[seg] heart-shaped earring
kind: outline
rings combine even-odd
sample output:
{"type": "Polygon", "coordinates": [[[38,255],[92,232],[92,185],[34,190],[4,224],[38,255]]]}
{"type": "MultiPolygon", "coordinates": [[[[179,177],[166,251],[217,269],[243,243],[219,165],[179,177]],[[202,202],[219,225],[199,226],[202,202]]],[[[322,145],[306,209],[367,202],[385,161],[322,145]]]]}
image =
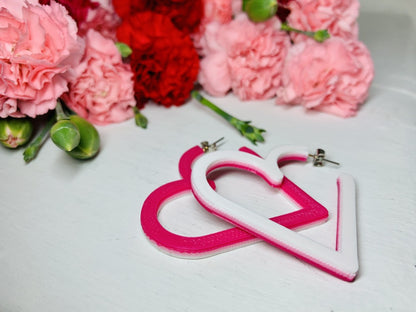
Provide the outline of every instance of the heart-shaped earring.
{"type": "MultiPolygon", "coordinates": [[[[196,146],[190,149],[183,154],[179,162],[179,169],[182,179],[165,184],[156,189],[148,196],[143,205],[141,212],[141,224],[144,232],[151,242],[155,243],[159,248],[173,255],[181,257],[191,257],[198,258],[208,256],[256,242],[260,240],[254,236],[238,228],[233,228],[206,235],[194,237],[190,237],[178,235],[169,231],[162,226],[158,219],[158,215],[164,204],[179,194],[186,192],[191,192],[191,180],[192,164],[205,152],[215,150],[217,142],[210,144],[203,142],[202,147],[196,146]]],[[[328,212],[325,208],[287,178],[285,177],[280,186],[281,190],[292,199],[300,206],[299,210],[269,219],[291,229],[298,229],[313,225],[327,220],[328,216],[328,212]]],[[[288,161],[305,161],[307,158],[304,153],[301,155],[292,154],[285,158],[283,156],[279,162],[279,166],[288,161]]],[[[241,148],[245,153],[249,153],[260,159],[260,156],[256,154],[251,150],[247,148],[241,148]]],[[[209,184],[211,188],[215,188],[215,184],[211,181],[209,184]]],[[[278,167],[277,162],[273,166],[278,167]]]]}
{"type": "MultiPolygon", "coordinates": [[[[355,185],[351,176],[344,174],[340,175],[337,181],[338,191],[337,228],[337,242],[335,251],[264,217],[221,196],[210,186],[207,180],[207,175],[215,169],[226,167],[232,167],[247,170],[260,176],[273,187],[280,187],[284,180],[283,174],[275,164],[280,160],[291,157],[302,158],[310,156],[304,148],[285,146],[273,149],[269,155],[264,159],[245,153],[234,151],[220,151],[202,156],[195,161],[191,176],[191,184],[194,195],[201,205],[214,214],[243,229],[255,236],[337,277],[347,281],[353,281],[358,271],[358,264],[356,230],[355,191],[355,185]]],[[[325,160],[323,155],[319,155],[316,160],[321,161],[325,160]]]]}

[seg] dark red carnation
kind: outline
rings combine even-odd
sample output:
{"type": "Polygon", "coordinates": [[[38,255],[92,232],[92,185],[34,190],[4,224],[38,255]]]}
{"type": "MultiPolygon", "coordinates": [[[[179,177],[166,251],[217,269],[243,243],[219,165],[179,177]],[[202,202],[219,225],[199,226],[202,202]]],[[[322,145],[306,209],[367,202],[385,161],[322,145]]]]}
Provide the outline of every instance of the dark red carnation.
{"type": "MultiPolygon", "coordinates": [[[[57,0],[55,1],[63,5],[67,9],[70,16],[76,21],[78,25],[86,20],[88,13],[89,9],[93,9],[98,7],[99,3],[91,1],[92,0],[57,0]]],[[[48,5],[50,4],[50,0],[39,0],[39,3],[48,5]]]]}
{"type": "Polygon", "coordinates": [[[293,0],[279,0],[278,3],[278,9],[276,14],[277,16],[281,21],[282,22],[286,22],[287,18],[288,17],[290,13],[290,9],[288,9],[288,3],[293,0]]]}
{"type": "Polygon", "coordinates": [[[113,6],[116,13],[123,19],[127,18],[131,15],[133,15],[137,12],[145,11],[148,10],[152,10],[154,0],[113,0],[113,6]]]}
{"type": "Polygon", "coordinates": [[[170,17],[174,25],[180,30],[187,33],[192,33],[197,30],[203,15],[203,5],[202,0],[113,0],[113,5],[116,12],[123,19],[128,17],[138,12],[151,11],[165,15],[170,17]]]}
{"type": "Polygon", "coordinates": [[[148,100],[152,100],[157,103],[168,107],[173,105],[178,106],[183,104],[188,99],[196,80],[199,68],[199,59],[197,53],[189,36],[178,30],[167,16],[149,11],[136,13],[123,21],[117,32],[117,36],[120,41],[126,43],[132,48],[133,52],[131,56],[130,63],[135,76],[134,87],[136,97],[140,107],[148,100]]]}

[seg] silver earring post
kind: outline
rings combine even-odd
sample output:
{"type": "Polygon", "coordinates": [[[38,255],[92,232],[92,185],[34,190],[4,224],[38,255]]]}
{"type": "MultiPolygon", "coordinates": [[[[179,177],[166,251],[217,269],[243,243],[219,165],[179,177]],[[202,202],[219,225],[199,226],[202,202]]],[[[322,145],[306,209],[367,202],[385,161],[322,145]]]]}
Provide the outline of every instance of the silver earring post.
{"type": "Polygon", "coordinates": [[[340,163],[330,160],[326,159],[325,156],[325,151],[322,149],[318,148],[316,151],[316,154],[309,154],[309,155],[313,160],[313,165],[319,167],[323,166],[324,164],[324,162],[328,162],[338,166],[340,166],[340,163]]]}
{"type": "Polygon", "coordinates": [[[201,142],[201,146],[203,150],[204,153],[213,151],[217,150],[217,143],[218,143],[224,139],[224,137],[221,138],[210,144],[208,141],[205,141],[201,142]]]}

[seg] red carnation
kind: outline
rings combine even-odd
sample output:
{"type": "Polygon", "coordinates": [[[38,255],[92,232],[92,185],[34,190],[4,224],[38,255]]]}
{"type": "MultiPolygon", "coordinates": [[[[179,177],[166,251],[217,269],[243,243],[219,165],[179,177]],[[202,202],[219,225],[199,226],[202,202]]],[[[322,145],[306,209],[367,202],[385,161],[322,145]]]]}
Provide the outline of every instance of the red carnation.
{"type": "Polygon", "coordinates": [[[133,71],[135,76],[135,82],[134,87],[139,106],[143,106],[148,99],[152,100],[167,107],[174,105],[178,106],[183,104],[188,98],[196,80],[199,68],[199,59],[197,53],[189,36],[178,30],[172,23],[169,17],[152,12],[147,11],[136,13],[123,21],[117,32],[117,36],[120,41],[129,45],[133,51],[130,62],[133,71]]]}
{"type": "Polygon", "coordinates": [[[197,30],[203,15],[203,7],[202,0],[113,0],[113,5],[116,12],[123,19],[133,15],[138,12],[149,11],[162,14],[170,17],[174,25],[180,30],[187,33],[192,33],[197,30]]]}

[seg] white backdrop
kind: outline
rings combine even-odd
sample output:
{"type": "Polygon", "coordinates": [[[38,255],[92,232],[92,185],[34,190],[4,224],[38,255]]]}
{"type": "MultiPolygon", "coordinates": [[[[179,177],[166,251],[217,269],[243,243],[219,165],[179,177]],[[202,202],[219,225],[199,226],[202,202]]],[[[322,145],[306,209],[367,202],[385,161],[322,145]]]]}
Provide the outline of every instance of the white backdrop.
{"type": "MultiPolygon", "coordinates": [[[[0,312],[30,311],[354,311],[413,311],[416,288],[416,168],[414,162],[416,154],[416,4],[414,0],[400,1],[363,1],[360,22],[360,36],[372,53],[376,69],[376,74],[369,98],[356,117],[347,119],[319,113],[307,113],[300,107],[275,106],[273,100],[258,102],[240,102],[232,96],[212,100],[222,108],[267,130],[265,143],[254,147],[214,114],[193,100],[182,107],[169,109],[150,105],[143,111],[150,121],[147,131],[135,127],[132,121],[99,128],[102,139],[102,148],[98,157],[91,161],[81,162],[71,159],[47,141],[36,160],[26,166],[19,151],[0,149],[0,312]],[[178,179],[177,161],[184,151],[204,140],[213,140],[225,136],[221,149],[234,149],[247,144],[263,156],[276,145],[287,144],[307,146],[311,152],[318,147],[325,148],[329,157],[342,163],[340,170],[332,167],[319,168],[298,164],[285,167],[285,173],[327,208],[333,218],[336,199],[335,179],[341,171],[351,174],[357,182],[357,221],[360,271],[355,283],[343,282],[264,243],[260,243],[208,258],[197,260],[179,259],[161,252],[150,244],[141,230],[139,220],[141,206],[148,195],[160,185],[178,179]]],[[[292,204],[279,194],[273,194],[254,177],[239,172],[219,179],[219,190],[231,198],[258,208],[265,216],[293,209],[292,204]]],[[[159,217],[169,230],[188,235],[197,235],[228,227],[226,223],[210,215],[197,205],[189,194],[167,205],[159,217]]],[[[334,219],[330,218],[327,224],[301,232],[331,247],[334,241],[334,219]]]]}

